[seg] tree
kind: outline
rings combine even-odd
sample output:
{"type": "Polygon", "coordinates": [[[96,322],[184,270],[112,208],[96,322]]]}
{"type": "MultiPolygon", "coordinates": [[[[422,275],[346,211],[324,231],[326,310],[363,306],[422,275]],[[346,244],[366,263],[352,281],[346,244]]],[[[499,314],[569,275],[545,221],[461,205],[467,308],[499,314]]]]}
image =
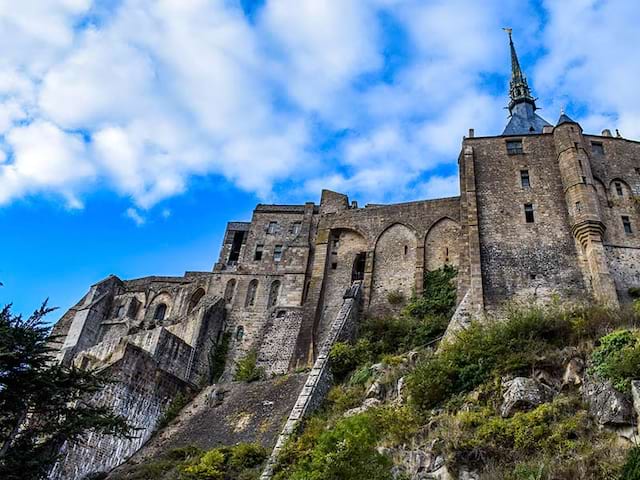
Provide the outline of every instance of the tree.
{"type": "Polygon", "coordinates": [[[44,323],[43,317],[55,309],[48,307],[46,302],[27,319],[11,313],[11,304],[0,310],[0,478],[7,480],[37,480],[45,477],[57,458],[60,448],[65,442],[74,443],[81,441],[86,432],[91,431],[127,437],[131,430],[124,418],[113,413],[109,408],[93,405],[87,400],[105,385],[106,380],[98,377],[94,372],[60,364],[52,357],[55,351],[50,334],[50,327],[44,323]]]}

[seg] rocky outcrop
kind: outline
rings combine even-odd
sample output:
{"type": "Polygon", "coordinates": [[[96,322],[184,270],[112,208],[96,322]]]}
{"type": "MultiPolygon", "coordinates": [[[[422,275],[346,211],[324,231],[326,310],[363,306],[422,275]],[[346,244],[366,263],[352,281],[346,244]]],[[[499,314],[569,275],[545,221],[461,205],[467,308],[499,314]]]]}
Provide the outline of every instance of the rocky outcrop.
{"type": "Polygon", "coordinates": [[[632,405],[625,395],[614,388],[610,382],[602,380],[588,375],[583,379],[582,396],[590,411],[599,424],[603,425],[618,426],[634,424],[635,422],[632,405]]]}
{"type": "Polygon", "coordinates": [[[515,410],[521,410],[535,407],[551,399],[553,394],[549,387],[534,379],[525,377],[517,377],[510,380],[504,381],[502,385],[503,389],[503,402],[500,410],[502,417],[510,417],[515,410]]]}

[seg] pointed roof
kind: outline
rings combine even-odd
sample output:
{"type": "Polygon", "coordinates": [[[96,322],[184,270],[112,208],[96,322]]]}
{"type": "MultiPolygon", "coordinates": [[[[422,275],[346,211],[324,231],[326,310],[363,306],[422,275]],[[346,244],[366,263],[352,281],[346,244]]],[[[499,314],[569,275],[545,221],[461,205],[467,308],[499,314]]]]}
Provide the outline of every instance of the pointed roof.
{"type": "Polygon", "coordinates": [[[526,78],[521,68],[512,38],[512,28],[503,29],[508,33],[511,57],[511,76],[509,92],[510,100],[508,107],[511,117],[502,135],[521,135],[542,133],[543,127],[551,125],[546,121],[534,112],[537,108],[526,78]]]}
{"type": "Polygon", "coordinates": [[[561,109],[561,114],[556,124],[557,126],[562,124],[565,123],[577,123],[567,115],[566,114],[563,109],[562,111],[561,109]]]}

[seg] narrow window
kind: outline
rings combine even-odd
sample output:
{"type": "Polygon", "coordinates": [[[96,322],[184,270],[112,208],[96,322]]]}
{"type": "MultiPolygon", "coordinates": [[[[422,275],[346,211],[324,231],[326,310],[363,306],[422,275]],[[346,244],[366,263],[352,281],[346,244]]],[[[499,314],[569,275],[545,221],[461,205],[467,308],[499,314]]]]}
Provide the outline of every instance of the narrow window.
{"type": "Polygon", "coordinates": [[[243,326],[238,326],[236,330],[236,340],[238,341],[242,341],[244,334],[244,330],[243,326]]]}
{"type": "Polygon", "coordinates": [[[521,170],[520,172],[521,184],[523,188],[529,188],[530,186],[530,180],[529,171],[527,170],[521,170]]]}
{"type": "Polygon", "coordinates": [[[578,201],[576,202],[575,203],[575,209],[577,213],[581,212],[581,203],[582,202],[578,201]]]}
{"type": "Polygon", "coordinates": [[[278,227],[278,223],[275,221],[270,221],[267,228],[267,233],[269,234],[273,234],[277,233],[278,227]]]}
{"type": "Polygon", "coordinates": [[[125,307],[124,304],[122,304],[118,306],[116,316],[118,318],[122,317],[124,314],[125,307]]]}
{"type": "Polygon", "coordinates": [[[592,142],[591,145],[592,149],[592,153],[598,155],[604,155],[604,151],[603,144],[599,142],[592,142]]]}
{"type": "Polygon", "coordinates": [[[406,244],[404,247],[404,255],[406,256],[408,253],[408,247],[406,244]]]}
{"type": "Polygon", "coordinates": [[[254,279],[249,284],[245,301],[245,307],[253,306],[255,302],[256,294],[258,286],[258,280],[254,279]]]}
{"type": "Polygon", "coordinates": [[[522,140],[508,140],[506,143],[507,149],[507,153],[511,155],[518,154],[523,154],[523,149],[522,140]]]}
{"type": "Polygon", "coordinates": [[[236,280],[234,279],[230,279],[227,283],[225,289],[224,295],[224,299],[226,304],[230,304],[232,302],[235,290],[236,284],[236,280]]]}
{"type": "Polygon", "coordinates": [[[534,214],[533,205],[528,203],[524,205],[525,217],[526,223],[534,223],[534,214]]]}
{"type": "Polygon", "coordinates": [[[630,234],[632,233],[632,229],[631,225],[630,218],[629,216],[622,216],[622,219],[624,230],[626,234],[630,234]]]}
{"type": "Polygon", "coordinates": [[[583,170],[583,165],[581,160],[579,159],[578,158],[578,162],[580,169],[581,173],[583,170]]]}
{"type": "Polygon", "coordinates": [[[167,308],[167,304],[161,303],[156,307],[154,314],[154,320],[163,320],[165,316],[167,308]]]}
{"type": "Polygon", "coordinates": [[[290,230],[292,234],[297,235],[300,233],[301,229],[301,222],[297,221],[298,222],[294,222],[291,226],[291,230],[290,230]]]}
{"type": "Polygon", "coordinates": [[[275,280],[271,285],[268,301],[268,308],[271,308],[277,305],[278,301],[278,298],[280,290],[280,286],[281,284],[279,280],[275,280]]]}
{"type": "Polygon", "coordinates": [[[259,243],[256,247],[254,255],[254,260],[256,261],[258,261],[262,260],[264,245],[260,244],[259,243]]]}
{"type": "Polygon", "coordinates": [[[283,245],[275,245],[274,250],[273,256],[273,260],[276,262],[280,262],[282,258],[283,249],[283,245]]]}
{"type": "Polygon", "coordinates": [[[619,182],[615,182],[615,186],[616,192],[618,195],[619,196],[623,196],[623,191],[622,184],[619,182]]]}
{"type": "Polygon", "coordinates": [[[449,263],[449,248],[447,247],[445,247],[445,263],[449,263]]]}
{"type": "Polygon", "coordinates": [[[582,176],[582,183],[585,184],[587,183],[586,176],[582,176]]]}
{"type": "Polygon", "coordinates": [[[336,270],[337,268],[337,264],[338,266],[337,262],[332,262],[331,264],[331,268],[332,270],[336,270]]]}

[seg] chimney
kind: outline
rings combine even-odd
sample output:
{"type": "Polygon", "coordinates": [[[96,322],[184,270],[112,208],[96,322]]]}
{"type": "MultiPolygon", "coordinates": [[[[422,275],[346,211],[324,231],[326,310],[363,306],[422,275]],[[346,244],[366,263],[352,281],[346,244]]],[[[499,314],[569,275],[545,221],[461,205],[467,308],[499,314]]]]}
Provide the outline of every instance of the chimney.
{"type": "Polygon", "coordinates": [[[545,134],[549,134],[553,132],[553,129],[554,127],[550,125],[545,125],[544,127],[543,125],[542,133],[545,134]]]}
{"type": "Polygon", "coordinates": [[[468,138],[474,138],[475,132],[476,131],[472,128],[470,128],[468,132],[468,138]]]}
{"type": "Polygon", "coordinates": [[[603,129],[601,135],[607,137],[612,137],[612,134],[610,130],[608,129],[603,129]]]}

